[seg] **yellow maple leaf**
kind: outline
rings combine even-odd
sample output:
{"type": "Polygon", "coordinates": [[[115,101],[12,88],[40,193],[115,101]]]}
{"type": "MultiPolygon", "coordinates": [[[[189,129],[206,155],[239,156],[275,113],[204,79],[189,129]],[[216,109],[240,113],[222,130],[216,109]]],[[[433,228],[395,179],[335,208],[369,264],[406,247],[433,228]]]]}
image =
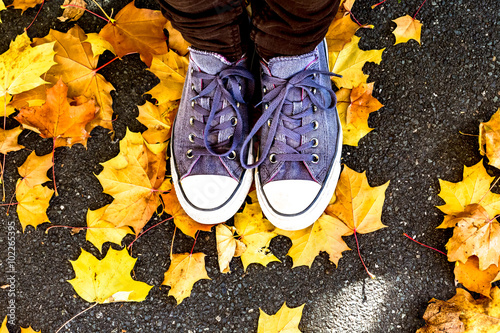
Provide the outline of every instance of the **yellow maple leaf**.
{"type": "Polygon", "coordinates": [[[385,227],[382,223],[381,219],[382,209],[385,198],[385,192],[389,184],[389,182],[377,187],[370,187],[367,180],[366,171],[359,174],[345,165],[342,172],[335,192],[337,199],[334,204],[328,206],[325,212],[329,215],[335,216],[341,220],[350,230],[343,235],[346,236],[351,235],[355,232],[364,234],[372,232],[385,227]]]}
{"type": "Polygon", "coordinates": [[[158,143],[167,141],[170,137],[170,131],[173,119],[177,111],[179,104],[178,102],[168,102],[157,106],[147,101],[144,105],[138,106],[139,112],[138,120],[149,129],[142,133],[148,143],[158,143]]]}
{"type": "Polygon", "coordinates": [[[88,241],[98,248],[101,253],[102,251],[102,247],[104,243],[109,242],[121,245],[122,239],[128,234],[134,234],[129,227],[117,227],[112,223],[105,221],[101,219],[109,205],[103,207],[93,211],[89,209],[86,217],[88,230],[86,228],[86,240],[88,241]]]}
{"type": "Polygon", "coordinates": [[[492,116],[488,122],[484,122],[480,123],[479,130],[479,147],[481,155],[485,155],[489,159],[489,164],[499,169],[500,169],[500,107],[492,116]]]}
{"type": "Polygon", "coordinates": [[[0,55],[0,97],[7,98],[6,94],[13,95],[29,90],[46,83],[40,76],[45,73],[55,64],[54,59],[55,52],[53,49],[55,43],[49,43],[31,48],[31,39],[24,33],[18,36],[10,45],[9,50],[0,55]]]}
{"type": "Polygon", "coordinates": [[[172,254],[171,262],[169,268],[165,274],[162,285],[167,285],[171,287],[167,296],[173,296],[176,300],[177,304],[179,304],[186,298],[190,296],[192,288],[196,282],[202,279],[210,279],[205,268],[205,253],[194,253],[192,254],[186,253],[180,254],[172,254]]]}
{"type": "Polygon", "coordinates": [[[353,36],[350,42],[346,44],[340,52],[330,52],[330,65],[331,71],[342,76],[341,78],[337,77],[332,77],[332,79],[338,88],[346,88],[351,89],[367,82],[368,75],[364,74],[362,68],[366,62],[373,62],[379,65],[382,59],[382,54],[385,49],[364,51],[358,48],[358,44],[361,37],[353,36]]]}
{"type": "Polygon", "coordinates": [[[350,15],[346,15],[335,19],[330,25],[328,31],[326,35],[326,40],[329,52],[339,52],[343,49],[344,45],[350,42],[355,33],[360,27],[356,22],[352,21],[350,15]]]}
{"type": "Polygon", "coordinates": [[[44,104],[46,100],[46,94],[48,85],[41,85],[37,87],[21,93],[13,96],[12,100],[7,104],[7,115],[9,115],[9,112],[13,113],[18,110],[24,107],[31,107],[40,106],[44,104]]]}
{"type": "Polygon", "coordinates": [[[163,32],[163,28],[168,20],[158,11],[141,8],[136,8],[134,0],[127,5],[98,33],[111,44],[120,58],[131,53],[140,53],[142,60],[150,67],[153,55],[160,55],[168,52],[168,48],[166,42],[166,37],[163,32]]]}
{"type": "Polygon", "coordinates": [[[27,186],[32,188],[37,185],[40,185],[50,180],[47,176],[47,172],[53,165],[52,161],[53,153],[48,154],[43,156],[37,156],[34,150],[26,159],[24,163],[18,168],[18,172],[22,178],[22,180],[27,186]]]}
{"type": "Polygon", "coordinates": [[[83,96],[94,99],[99,107],[99,111],[95,116],[94,120],[87,125],[86,130],[90,133],[93,128],[100,126],[112,130],[113,101],[110,93],[114,90],[113,85],[106,80],[102,75],[96,72],[98,64],[99,57],[93,55],[91,44],[84,42],[87,38],[84,32],[79,26],[75,26],[66,33],[59,32],[51,29],[49,34],[43,38],[35,38],[33,42],[37,45],[44,45],[49,42],[55,42],[54,49],[57,52],[55,58],[57,65],[53,66],[47,73],[45,79],[54,84],[61,78],[68,84],[68,97],[83,96]]]}
{"type": "Polygon", "coordinates": [[[188,48],[190,45],[182,36],[180,32],[174,28],[173,27],[170,21],[168,21],[165,26],[164,28],[167,29],[168,33],[167,42],[168,42],[168,46],[182,56],[185,56],[188,52],[188,48]]]}
{"type": "Polygon", "coordinates": [[[455,273],[455,280],[460,283],[469,290],[476,292],[489,297],[492,282],[500,280],[500,270],[498,266],[492,265],[483,270],[479,270],[479,260],[476,256],[472,256],[464,263],[457,261],[455,264],[454,275],[455,273]]]}
{"type": "MultiPolygon", "coordinates": [[[[454,183],[439,179],[441,190],[439,194],[446,204],[436,207],[446,214],[451,215],[456,215],[464,211],[466,207],[470,204],[478,203],[485,209],[489,216],[496,216],[500,211],[500,195],[490,192],[490,185],[494,178],[488,175],[481,161],[470,167],[465,166],[463,174],[463,181],[454,183]]],[[[438,228],[448,227],[447,224],[441,224],[438,228]]]]}
{"type": "Polygon", "coordinates": [[[94,56],[98,56],[101,55],[107,50],[113,53],[113,54],[117,54],[116,53],[113,47],[108,41],[98,34],[96,33],[89,33],[88,32],[87,37],[84,41],[91,44],[91,46],[92,52],[94,56]]]}
{"type": "Polygon", "coordinates": [[[233,257],[238,257],[242,255],[246,250],[246,245],[237,238],[235,236],[236,229],[225,224],[220,224],[216,226],[216,239],[218,256],[218,260],[219,266],[221,273],[229,273],[230,269],[229,265],[233,257]]]}
{"type": "Polygon", "coordinates": [[[500,290],[497,286],[487,295],[491,298],[480,298],[476,300],[465,290],[461,288],[457,288],[456,295],[447,301],[432,299],[423,317],[427,324],[415,333],[431,333],[435,332],[464,333],[498,333],[500,330],[500,290]]]}
{"type": "Polygon", "coordinates": [[[478,204],[471,204],[466,207],[464,213],[457,215],[457,220],[453,235],[449,240],[446,246],[449,261],[460,261],[464,264],[469,256],[475,255],[479,258],[479,270],[486,270],[491,264],[499,266],[500,250],[500,224],[495,218],[491,219],[483,208],[478,204]]]}
{"type": "Polygon", "coordinates": [[[245,207],[241,213],[237,213],[234,217],[234,224],[241,241],[248,247],[241,256],[242,263],[245,270],[252,263],[257,263],[266,266],[271,262],[280,260],[270,252],[269,246],[272,239],[278,235],[275,231],[275,227],[266,219],[264,219],[259,203],[258,203],[255,190],[249,194],[252,200],[251,204],[246,203],[245,207]]]}
{"type": "Polygon", "coordinates": [[[36,185],[32,187],[28,186],[24,181],[18,180],[16,187],[17,211],[18,217],[24,231],[27,226],[30,225],[36,228],[39,225],[46,222],[50,222],[46,213],[46,211],[49,206],[49,202],[55,191],[41,185],[36,185]]]}
{"type": "Polygon", "coordinates": [[[41,333],[41,331],[35,331],[31,326],[27,328],[22,328],[21,326],[21,333],[41,333]]]}
{"type": "Polygon", "coordinates": [[[161,195],[163,202],[164,207],[164,211],[168,214],[172,216],[175,224],[184,234],[194,238],[198,231],[205,231],[210,232],[213,226],[214,225],[202,224],[195,221],[187,215],[181,206],[178,200],[173,187],[172,187],[169,193],[166,193],[161,195]]]}
{"type": "Polygon", "coordinates": [[[161,104],[171,101],[177,100],[181,98],[184,83],[189,62],[187,58],[181,56],[170,50],[167,54],[159,56],[154,56],[149,70],[160,79],[160,83],[145,94],[150,94],[161,104]]]}
{"type": "Polygon", "coordinates": [[[1,326],[0,327],[0,333],[9,333],[7,327],[7,316],[6,316],[3,321],[1,326]]]}
{"type": "Polygon", "coordinates": [[[18,144],[18,136],[22,133],[22,129],[20,126],[10,130],[6,130],[0,129],[0,154],[6,154],[13,151],[23,150],[24,146],[18,144]]]}
{"type": "Polygon", "coordinates": [[[275,315],[267,315],[263,310],[259,309],[260,313],[258,325],[257,333],[277,333],[281,332],[285,333],[298,333],[302,332],[297,328],[301,320],[303,309],[305,304],[295,308],[288,308],[285,302],[275,315]]]}
{"type": "Polygon", "coordinates": [[[337,267],[339,259],[342,257],[342,252],[350,249],[343,240],[342,236],[350,231],[348,227],[341,221],[337,218],[324,214],[312,225],[305,229],[296,231],[289,231],[277,229],[276,232],[291,239],[292,245],[287,254],[293,259],[293,264],[292,268],[304,265],[310,267],[316,257],[322,251],[329,253],[329,258],[337,267]]]}
{"type": "Polygon", "coordinates": [[[392,21],[397,25],[396,29],[392,32],[396,38],[395,45],[401,43],[405,43],[412,39],[416,40],[420,44],[421,31],[422,23],[419,21],[408,15],[398,18],[392,21]]]}
{"type": "Polygon", "coordinates": [[[41,4],[45,1],[43,0],[14,0],[12,4],[12,6],[16,9],[21,9],[23,14],[28,8],[32,8],[39,4],[41,4]]]}
{"type": "Polygon", "coordinates": [[[127,129],[126,137],[120,142],[120,153],[115,157],[101,164],[104,168],[97,177],[103,188],[104,193],[111,195],[114,199],[102,216],[102,220],[112,223],[118,227],[131,226],[137,235],[153,215],[159,204],[159,189],[165,179],[165,170],[166,160],[165,151],[153,153],[146,145],[140,133],[132,133],[127,129]]]}
{"type": "Polygon", "coordinates": [[[76,293],[87,302],[105,303],[134,301],[139,302],[143,301],[147,296],[152,287],[146,283],[138,281],[132,279],[131,274],[137,259],[130,256],[125,248],[120,251],[110,248],[103,259],[99,260],[91,254],[82,249],[82,252],[76,261],[70,261],[75,272],[75,278],[67,281],[73,286],[76,293]]]}
{"type": "MultiPolygon", "coordinates": [[[[4,0],[0,0],[0,11],[6,10],[6,7],[3,1],[4,0]]],[[[0,23],[2,23],[2,22],[0,18],[0,23]]]]}

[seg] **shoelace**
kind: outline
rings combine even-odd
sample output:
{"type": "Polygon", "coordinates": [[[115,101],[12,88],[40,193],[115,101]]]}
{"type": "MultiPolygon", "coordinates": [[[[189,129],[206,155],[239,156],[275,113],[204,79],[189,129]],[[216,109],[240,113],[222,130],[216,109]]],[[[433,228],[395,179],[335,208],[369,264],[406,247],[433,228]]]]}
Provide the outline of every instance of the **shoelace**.
{"type": "Polygon", "coordinates": [[[281,161],[307,161],[317,163],[318,156],[313,154],[304,154],[304,150],[317,146],[318,141],[312,140],[306,143],[301,144],[301,136],[316,129],[320,125],[316,120],[306,124],[302,124],[302,119],[319,110],[326,112],[334,112],[336,97],[332,89],[320,85],[313,80],[317,75],[340,76],[331,72],[315,70],[306,70],[297,73],[288,79],[282,79],[264,74],[265,78],[274,88],[268,91],[261,101],[264,111],[250,132],[243,144],[242,151],[250,144],[252,138],[266,122],[270,121],[270,128],[266,141],[261,144],[260,160],[248,165],[240,155],[240,161],[243,167],[247,169],[258,167],[268,156],[273,143],[283,153],[270,155],[271,162],[275,163],[281,161]],[[304,106],[301,113],[292,114],[293,104],[288,98],[292,89],[301,89],[305,95],[302,101],[304,106]],[[284,135],[285,142],[274,140],[277,135],[284,135]],[[298,142],[296,147],[289,145],[291,141],[298,142]],[[321,100],[318,93],[323,96],[321,100]]]}
{"type": "MultiPolygon", "coordinates": [[[[243,120],[241,114],[241,109],[246,109],[246,103],[244,99],[242,88],[243,81],[247,79],[247,86],[246,93],[252,96],[254,88],[254,82],[252,74],[245,68],[241,66],[231,66],[214,75],[208,74],[203,72],[195,71],[191,74],[194,78],[201,79],[205,83],[205,87],[195,96],[191,100],[191,104],[195,111],[202,115],[202,121],[195,120],[195,117],[191,117],[190,122],[199,133],[203,133],[203,139],[189,134],[189,140],[193,143],[198,146],[188,151],[193,155],[211,155],[223,157],[234,153],[236,146],[241,142],[243,135],[243,120]],[[227,129],[234,126],[233,134],[229,135],[227,139],[219,141],[219,132],[227,129]],[[195,101],[203,97],[210,97],[210,110],[204,108],[195,101]],[[215,119],[221,119],[216,126],[212,125],[215,119]],[[224,99],[228,103],[226,107],[222,107],[224,99]],[[231,143],[230,148],[225,148],[231,143]],[[237,116],[228,116],[234,114],[237,116]]],[[[194,91],[194,84],[192,88],[194,91]]]]}

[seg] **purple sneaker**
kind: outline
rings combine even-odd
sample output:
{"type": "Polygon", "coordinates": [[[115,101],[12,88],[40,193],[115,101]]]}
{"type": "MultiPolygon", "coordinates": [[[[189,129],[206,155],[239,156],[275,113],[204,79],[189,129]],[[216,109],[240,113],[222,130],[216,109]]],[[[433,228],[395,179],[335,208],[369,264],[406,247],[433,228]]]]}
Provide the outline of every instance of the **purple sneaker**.
{"type": "Polygon", "coordinates": [[[244,201],[252,183],[252,173],[240,165],[240,158],[247,163],[253,163],[253,156],[251,150],[244,156],[239,156],[243,140],[248,135],[248,104],[254,89],[253,75],[248,71],[246,57],[232,64],[221,55],[190,48],[190,62],[178,113],[173,126],[171,140],[171,168],[174,187],[181,206],[190,217],[203,224],[213,224],[226,221],[234,215],[244,201]]]}
{"type": "Polygon", "coordinates": [[[328,53],[324,40],[311,52],[303,55],[272,58],[268,63],[261,61],[261,77],[263,98],[261,104],[263,112],[243,145],[243,149],[251,144],[251,139],[260,130],[260,148],[258,161],[253,164],[247,164],[242,157],[241,162],[245,168],[256,168],[255,176],[258,199],[265,215],[276,227],[287,230],[300,230],[314,223],[321,215],[332,198],[339,176],[341,167],[340,160],[342,145],[342,131],[336,107],[336,96],[332,89],[330,77],[335,74],[328,72],[328,53]]]}

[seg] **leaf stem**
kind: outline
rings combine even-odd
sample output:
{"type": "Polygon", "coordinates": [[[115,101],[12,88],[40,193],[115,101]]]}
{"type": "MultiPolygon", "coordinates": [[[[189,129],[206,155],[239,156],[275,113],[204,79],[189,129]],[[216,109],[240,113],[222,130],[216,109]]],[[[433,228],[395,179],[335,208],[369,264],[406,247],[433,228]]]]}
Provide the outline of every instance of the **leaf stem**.
{"type": "Polygon", "coordinates": [[[413,19],[415,19],[420,10],[426,2],[428,0],[424,0],[423,3],[422,3],[413,17],[413,19]]]}
{"type": "Polygon", "coordinates": [[[382,4],[386,2],[388,0],[384,0],[376,4],[371,6],[371,9],[373,9],[382,4]]]}
{"type": "Polygon", "coordinates": [[[55,172],[55,151],[56,139],[54,136],[53,140],[52,161],[52,166],[53,182],[54,186],[55,196],[58,196],[58,193],[56,185],[55,172]]]}
{"type": "Polygon", "coordinates": [[[166,219],[165,219],[154,225],[150,227],[146,230],[142,232],[138,235],[137,236],[127,247],[129,249],[130,249],[137,239],[153,228],[163,223],[172,219],[174,217],[170,217],[166,219]]]}
{"type": "Polygon", "coordinates": [[[421,243],[417,241],[416,240],[405,233],[402,234],[411,240],[417,243],[418,244],[433,250],[438,252],[446,256],[447,256],[447,254],[435,248],[429,246],[425,244],[421,243]]]}
{"type": "Polygon", "coordinates": [[[348,9],[346,9],[355,21],[360,27],[363,27],[362,23],[361,25],[360,23],[356,18],[352,12],[348,9]]]}
{"type": "Polygon", "coordinates": [[[363,259],[362,258],[360,251],[360,249],[357,237],[357,233],[356,229],[353,229],[356,242],[358,254],[361,261],[366,271],[372,280],[376,278],[376,276],[371,273],[370,273],[365,264],[363,259]]]}
{"type": "Polygon", "coordinates": [[[20,204],[17,202],[15,203],[1,204],[0,203],[0,207],[3,206],[11,206],[20,204]]]}
{"type": "Polygon", "coordinates": [[[172,261],[173,251],[173,246],[175,238],[177,228],[176,224],[175,227],[172,239],[170,250],[170,258],[172,261]]]}
{"type": "Polygon", "coordinates": [[[45,3],[45,0],[43,0],[39,9],[37,13],[34,18],[30,24],[26,29],[25,27],[25,31],[27,31],[34,23],[42,9],[45,3]]]}
{"type": "Polygon", "coordinates": [[[92,0],[93,3],[94,1],[94,3],[103,13],[108,19],[108,22],[112,23],[110,24],[115,24],[116,20],[112,19],[104,10],[95,0],[92,0]]]}
{"type": "Polygon", "coordinates": [[[195,237],[192,249],[191,248],[190,257],[193,254],[194,248],[196,244],[198,236],[199,236],[200,231],[199,229],[195,235],[195,237]]]}
{"type": "Polygon", "coordinates": [[[99,303],[96,302],[96,303],[80,312],[64,323],[55,333],[58,333],[60,330],[74,319],[99,304],[99,303]]]}
{"type": "Polygon", "coordinates": [[[61,8],[73,7],[78,8],[90,13],[91,14],[104,20],[109,23],[112,22],[109,19],[102,16],[98,14],[83,7],[76,5],[72,4],[68,4],[66,5],[62,5],[61,8]]]}

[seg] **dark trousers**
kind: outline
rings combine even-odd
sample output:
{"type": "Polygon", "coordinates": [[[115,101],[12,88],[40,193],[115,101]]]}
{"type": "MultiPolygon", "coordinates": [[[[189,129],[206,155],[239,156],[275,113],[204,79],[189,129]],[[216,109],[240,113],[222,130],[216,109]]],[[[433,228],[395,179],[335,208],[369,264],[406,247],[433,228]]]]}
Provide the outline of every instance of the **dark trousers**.
{"type": "Polygon", "coordinates": [[[198,49],[220,53],[232,61],[239,59],[246,51],[250,39],[254,42],[258,54],[265,59],[277,56],[298,55],[312,51],[326,35],[329,26],[336,14],[340,0],[251,0],[252,15],[251,22],[249,22],[244,0],[159,0],[163,14],[172,22],[173,27],[180,31],[185,39],[198,49]]]}

